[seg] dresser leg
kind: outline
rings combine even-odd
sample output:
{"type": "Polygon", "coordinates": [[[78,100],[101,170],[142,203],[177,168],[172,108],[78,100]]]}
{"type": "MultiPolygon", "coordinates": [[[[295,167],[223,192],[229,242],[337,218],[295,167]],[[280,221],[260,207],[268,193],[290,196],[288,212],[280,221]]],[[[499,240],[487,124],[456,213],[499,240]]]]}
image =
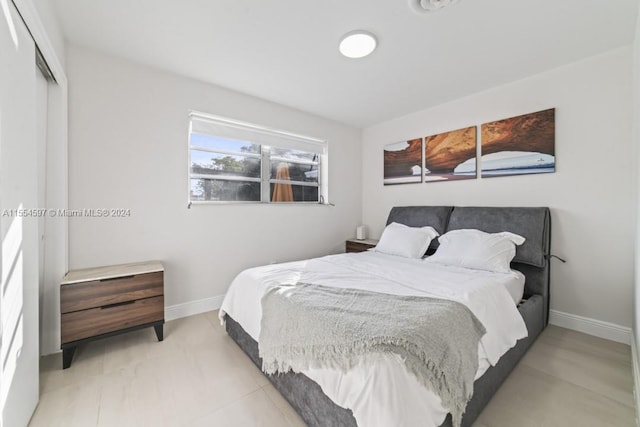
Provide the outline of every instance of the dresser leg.
{"type": "Polygon", "coordinates": [[[63,369],[66,369],[70,367],[76,348],[75,346],[73,347],[63,349],[63,369]]]}
{"type": "Polygon", "coordinates": [[[155,325],[154,327],[155,331],[158,341],[163,341],[163,324],[159,324],[161,325],[155,325]]]}

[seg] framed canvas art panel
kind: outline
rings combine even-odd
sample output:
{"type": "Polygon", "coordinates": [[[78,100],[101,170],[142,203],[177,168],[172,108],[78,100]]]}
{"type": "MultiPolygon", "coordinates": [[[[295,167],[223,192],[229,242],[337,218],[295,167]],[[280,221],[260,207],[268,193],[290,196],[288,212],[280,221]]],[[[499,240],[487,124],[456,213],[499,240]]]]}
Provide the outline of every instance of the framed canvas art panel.
{"type": "Polygon", "coordinates": [[[477,131],[476,126],[472,126],[460,129],[425,137],[425,167],[424,172],[425,182],[432,182],[456,180],[475,179],[477,176],[477,131]]]}
{"type": "Polygon", "coordinates": [[[489,177],[547,173],[555,172],[555,109],[546,110],[483,124],[481,128],[482,141],[481,146],[481,174],[482,178],[489,177]]]}
{"type": "Polygon", "coordinates": [[[400,142],[388,144],[384,146],[384,185],[392,185],[410,183],[420,183],[422,179],[422,138],[418,138],[400,142]]]}

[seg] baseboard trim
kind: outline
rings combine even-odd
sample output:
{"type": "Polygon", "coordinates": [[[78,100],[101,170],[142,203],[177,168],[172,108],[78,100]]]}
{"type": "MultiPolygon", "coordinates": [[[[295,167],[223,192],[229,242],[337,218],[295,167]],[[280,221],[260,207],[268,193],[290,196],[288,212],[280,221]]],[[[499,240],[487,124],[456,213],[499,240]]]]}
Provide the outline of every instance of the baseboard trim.
{"type": "Polygon", "coordinates": [[[554,310],[550,310],[550,314],[549,323],[565,328],[574,330],[602,338],[630,345],[631,343],[632,333],[630,328],[607,322],[554,310]]]}
{"type": "Polygon", "coordinates": [[[219,295],[213,297],[197,300],[165,307],[165,320],[169,321],[210,311],[219,309],[222,304],[225,295],[219,295]]]}

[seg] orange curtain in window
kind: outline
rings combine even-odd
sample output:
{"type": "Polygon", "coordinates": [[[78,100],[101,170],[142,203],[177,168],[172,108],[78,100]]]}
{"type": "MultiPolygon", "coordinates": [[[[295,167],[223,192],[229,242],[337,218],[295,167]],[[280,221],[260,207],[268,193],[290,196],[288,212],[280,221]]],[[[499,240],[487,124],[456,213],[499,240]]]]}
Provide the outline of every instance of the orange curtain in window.
{"type": "MultiPolygon", "coordinates": [[[[292,202],[295,200],[293,198],[292,187],[290,183],[275,183],[274,190],[272,198],[272,202],[292,202]]],[[[288,164],[281,161],[277,168],[276,175],[276,180],[289,180],[290,178],[288,164]]]]}

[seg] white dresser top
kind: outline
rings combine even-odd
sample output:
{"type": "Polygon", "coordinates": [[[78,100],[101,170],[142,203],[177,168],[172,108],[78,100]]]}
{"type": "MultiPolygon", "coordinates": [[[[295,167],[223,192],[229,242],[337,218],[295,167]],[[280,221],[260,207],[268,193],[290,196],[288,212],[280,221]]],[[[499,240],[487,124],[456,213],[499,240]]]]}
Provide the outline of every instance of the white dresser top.
{"type": "Polygon", "coordinates": [[[109,266],[72,270],[65,275],[60,285],[64,285],[81,282],[102,280],[111,278],[156,272],[160,271],[164,271],[164,267],[160,261],[148,261],[142,262],[109,266]]]}

